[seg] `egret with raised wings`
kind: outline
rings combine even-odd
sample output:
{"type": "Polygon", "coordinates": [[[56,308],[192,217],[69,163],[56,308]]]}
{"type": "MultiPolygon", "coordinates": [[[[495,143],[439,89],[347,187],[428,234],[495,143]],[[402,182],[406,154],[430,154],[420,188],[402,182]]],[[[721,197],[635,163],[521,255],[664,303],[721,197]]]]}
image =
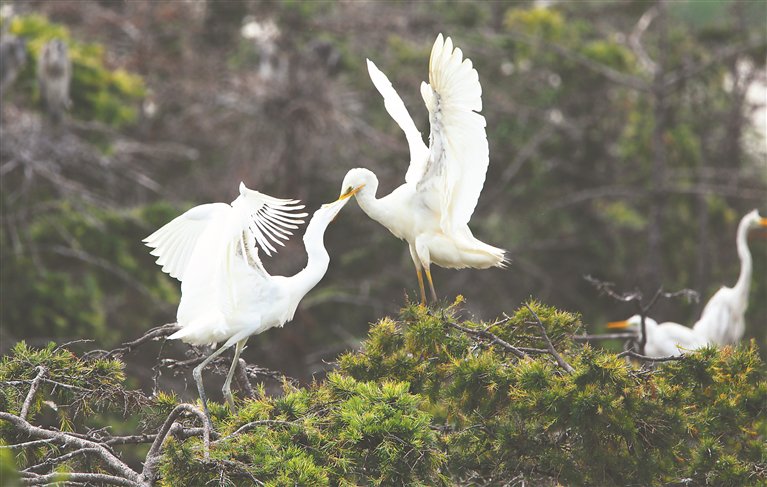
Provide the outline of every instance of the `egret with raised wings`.
{"type": "Polygon", "coordinates": [[[395,236],[408,242],[411,256],[416,268],[422,303],[426,301],[423,274],[427,277],[433,301],[437,299],[430,271],[431,263],[448,268],[476,268],[503,267],[506,262],[504,250],[484,243],[473,236],[468,224],[476,205],[485,180],[489,159],[489,152],[484,117],[478,113],[482,109],[481,90],[478,74],[469,59],[464,59],[460,48],[454,48],[450,37],[444,40],[440,33],[432,49],[429,64],[429,83],[422,82],[421,94],[429,113],[430,129],[430,146],[426,146],[405,105],[385,75],[368,59],[367,64],[371,80],[383,97],[386,109],[405,134],[410,149],[410,164],[405,177],[406,182],[384,198],[376,198],[378,179],[370,170],[359,168],[349,170],[342,184],[342,197],[356,192],[357,202],[366,214],[390,230],[395,236]]]}
{"type": "MultiPolygon", "coordinates": [[[[644,349],[644,355],[655,358],[681,355],[686,352],[707,346],[708,342],[705,336],[690,328],[677,323],[667,322],[659,324],[652,318],[645,317],[645,328],[647,338],[644,349]]],[[[627,320],[608,323],[608,329],[629,329],[637,332],[641,342],[641,316],[637,314],[627,320]]]]}
{"type": "Polygon", "coordinates": [[[225,342],[192,371],[206,415],[208,411],[201,371],[214,359],[235,344],[234,358],[222,390],[230,407],[234,409],[231,383],[241,351],[249,337],[292,320],[299,302],[321,279],[327,271],[330,259],[323,243],[324,231],[353,193],[321,208],[314,213],[303,238],[308,258],[307,266],[292,277],[269,276],[258,255],[259,248],[268,255],[277,250],[272,243],[282,245],[308,214],[298,212],[305,207],[296,200],[278,199],[247,188],[240,183],[240,196],[230,204],[222,203],[205,204],[193,208],[170,222],[145,239],[162,270],[181,281],[181,299],[176,318],[182,329],[168,337],[196,345],[212,345],[225,342]]]}
{"type": "Polygon", "coordinates": [[[738,343],[745,333],[745,312],[748,306],[748,300],[753,268],[752,257],[747,242],[748,233],[752,230],[761,227],[767,227],[767,218],[761,218],[757,210],[753,210],[742,218],[737,229],[736,240],[737,251],[741,264],[740,274],[736,283],[732,288],[723,286],[715,293],[705,306],[700,318],[694,325],[695,330],[705,336],[713,343],[720,345],[734,344],[738,343]]]}

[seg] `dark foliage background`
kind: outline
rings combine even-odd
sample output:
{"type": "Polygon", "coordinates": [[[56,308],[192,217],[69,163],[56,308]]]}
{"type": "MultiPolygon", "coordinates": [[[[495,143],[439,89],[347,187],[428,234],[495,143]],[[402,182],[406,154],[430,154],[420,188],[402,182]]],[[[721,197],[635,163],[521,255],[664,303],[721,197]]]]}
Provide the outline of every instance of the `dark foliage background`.
{"type": "MultiPolygon", "coordinates": [[[[174,318],[179,286],[156,267],[140,239],[194,204],[234,199],[239,181],[275,196],[302,198],[311,210],[337,196],[344,172],[359,165],[376,171],[384,193],[403,182],[408,158],[406,142],[368,78],[364,58],[371,58],[389,76],[424,133],[428,124],[417,86],[426,76],[429,49],[438,31],[451,36],[479,71],[492,156],[487,181],[471,224],[476,236],[510,251],[510,270],[434,271],[440,296],[465,295],[469,314],[488,320],[531,296],[561,308],[580,312],[589,331],[599,331],[606,320],[627,318],[634,311],[599,296],[581,276],[591,274],[626,289],[693,288],[702,294],[701,303],[662,302],[652,311],[655,318],[693,324],[708,297],[722,284],[733,285],[740,267],[733,242],[738,219],[756,206],[767,214],[767,149],[765,145],[765,3],[748,1],[452,2],[130,2],[58,1],[2,2],[4,30],[27,37],[31,58],[14,86],[3,95],[1,123],[2,255],[2,352],[23,339],[32,344],[90,338],[97,342],[80,348],[109,347],[174,318]],[[62,127],[52,127],[41,114],[34,79],[34,56],[49,37],[65,37],[74,56],[73,111],[62,127]]],[[[406,246],[350,204],[325,237],[333,261],[325,279],[303,302],[292,324],[250,340],[246,360],[306,381],[340,353],[358,345],[370,323],[401,308],[404,295],[415,296],[416,281],[406,246]]],[[[753,239],[755,270],[746,336],[767,347],[767,240],[753,239]]],[[[129,356],[128,373],[148,387],[158,355],[179,357],[186,346],[167,344],[162,348],[129,356]]],[[[299,237],[265,265],[274,274],[292,274],[306,263],[299,237]]],[[[170,386],[182,390],[181,379],[165,374],[170,386]]]]}

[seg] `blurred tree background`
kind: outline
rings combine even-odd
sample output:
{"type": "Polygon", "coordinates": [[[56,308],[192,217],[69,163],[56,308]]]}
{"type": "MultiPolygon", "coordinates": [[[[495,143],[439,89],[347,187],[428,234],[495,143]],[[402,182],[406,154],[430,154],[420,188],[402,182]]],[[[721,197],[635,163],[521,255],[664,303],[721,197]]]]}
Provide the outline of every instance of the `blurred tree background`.
{"type": "MultiPolygon", "coordinates": [[[[2,182],[2,353],[22,338],[31,344],[91,338],[102,348],[133,338],[155,325],[174,321],[179,283],[162,273],[140,239],[193,205],[235,199],[239,181],[273,196],[301,198],[311,211],[338,196],[343,175],[354,166],[376,171],[384,194],[403,182],[408,160],[407,144],[366,74],[365,58],[371,58],[389,77],[424,134],[429,128],[418,86],[427,76],[429,50],[438,32],[451,36],[479,70],[492,161],[471,228],[481,240],[509,250],[512,266],[506,270],[434,270],[437,292],[446,299],[462,293],[475,317],[488,320],[532,296],[557,307],[580,312],[589,331],[601,331],[604,321],[627,318],[634,310],[603,298],[582,277],[590,274],[626,289],[691,288],[701,293],[700,303],[662,302],[652,311],[654,318],[692,325],[709,297],[722,285],[733,285],[739,272],[734,233],[741,216],[755,207],[767,214],[766,3],[757,1],[445,2],[266,2],[54,0],[0,3],[3,32],[27,39],[28,60],[16,83],[3,93],[0,159],[2,182]],[[72,110],[62,127],[52,126],[42,115],[33,66],[43,43],[57,36],[68,44],[73,61],[72,110]]],[[[337,354],[357,346],[372,322],[401,308],[404,295],[415,296],[417,285],[407,247],[350,203],[325,237],[332,261],[326,278],[302,303],[292,324],[250,340],[246,360],[303,380],[325,370],[337,354]]],[[[755,264],[746,334],[767,350],[767,240],[751,240],[755,264]]],[[[301,238],[296,238],[265,266],[274,274],[293,274],[306,264],[301,238]]],[[[135,375],[149,380],[158,355],[132,357],[135,375]]],[[[162,356],[181,352],[186,346],[166,344],[162,356]]]]}

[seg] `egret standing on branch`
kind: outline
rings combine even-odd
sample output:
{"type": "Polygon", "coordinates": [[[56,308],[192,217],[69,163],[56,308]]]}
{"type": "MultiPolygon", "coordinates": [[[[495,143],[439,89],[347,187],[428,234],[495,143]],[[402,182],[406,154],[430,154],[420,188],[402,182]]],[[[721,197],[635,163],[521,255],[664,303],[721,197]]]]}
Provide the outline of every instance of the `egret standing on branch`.
{"type": "MultiPolygon", "coordinates": [[[[690,328],[677,323],[667,322],[659,324],[652,318],[645,317],[645,328],[646,338],[643,355],[655,358],[681,355],[683,353],[707,346],[708,342],[705,336],[690,328]]],[[[608,323],[608,329],[630,329],[639,333],[639,341],[642,342],[641,315],[635,315],[627,320],[608,323]]]]}
{"type": "Polygon", "coordinates": [[[378,180],[374,173],[366,169],[357,168],[349,171],[342,184],[342,197],[356,191],[358,204],[366,214],[386,227],[396,236],[408,242],[411,256],[416,268],[422,303],[426,301],[422,271],[426,274],[433,300],[437,299],[430,271],[431,263],[448,268],[475,268],[504,267],[506,261],[503,250],[484,243],[474,237],[468,225],[483,186],[489,161],[489,152],[484,117],[478,113],[482,109],[480,79],[470,60],[463,58],[462,52],[440,34],[432,48],[429,64],[429,83],[421,83],[421,93],[429,113],[430,127],[430,147],[426,146],[403,102],[385,75],[368,59],[367,63],[371,80],[383,97],[387,111],[404,132],[410,149],[410,163],[404,183],[384,198],[376,198],[378,180]]]}
{"type": "Polygon", "coordinates": [[[741,262],[741,268],[739,277],[735,285],[731,288],[723,286],[717,291],[705,306],[700,318],[694,326],[695,330],[705,336],[713,343],[720,345],[734,344],[738,343],[745,333],[745,312],[748,306],[748,299],[753,267],[751,254],[746,241],[750,230],[761,227],[767,227],[767,218],[761,218],[757,210],[753,210],[742,218],[737,229],[736,242],[737,251],[741,262]]]}
{"type": "Polygon", "coordinates": [[[162,270],[181,281],[181,299],[177,314],[181,329],[169,337],[196,345],[212,345],[224,341],[223,345],[194,369],[193,373],[206,416],[208,412],[201,371],[221,353],[236,344],[234,357],[222,390],[224,396],[233,410],[234,401],[231,391],[231,382],[242,350],[249,337],[292,320],[299,302],[321,279],[327,271],[330,259],[323,243],[324,232],[351,195],[324,206],[314,213],[303,238],[308,257],[307,267],[292,277],[272,276],[266,272],[258,255],[259,248],[269,255],[277,250],[271,243],[282,245],[308,214],[297,212],[305,207],[296,200],[278,199],[247,188],[241,183],[239,197],[230,205],[223,203],[206,204],[195,207],[170,222],[145,239],[162,270]]]}

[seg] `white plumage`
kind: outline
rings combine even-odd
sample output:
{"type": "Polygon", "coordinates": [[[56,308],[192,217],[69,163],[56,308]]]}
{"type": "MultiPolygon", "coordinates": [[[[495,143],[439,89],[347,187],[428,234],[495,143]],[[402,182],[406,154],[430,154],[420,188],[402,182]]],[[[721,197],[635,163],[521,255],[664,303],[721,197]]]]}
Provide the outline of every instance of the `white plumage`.
{"type": "Polygon", "coordinates": [[[752,257],[746,241],[750,230],[760,227],[767,227],[767,218],[761,218],[757,210],[753,210],[742,218],[739,224],[736,237],[736,245],[741,264],[740,275],[735,285],[731,288],[723,286],[716,292],[705,306],[700,318],[695,324],[693,328],[713,343],[719,345],[737,344],[745,334],[745,312],[748,306],[748,300],[753,268],[752,257]]]}
{"type": "Polygon", "coordinates": [[[269,255],[277,250],[274,244],[282,245],[308,214],[298,212],[305,207],[296,200],[278,199],[249,189],[241,183],[239,197],[230,205],[223,203],[206,204],[193,208],[170,222],[145,239],[163,270],[181,281],[182,294],[177,316],[181,329],[169,337],[197,345],[225,343],[193,371],[206,413],[207,408],[201,375],[202,369],[214,358],[233,345],[237,344],[234,360],[222,390],[227,400],[234,408],[230,385],[239,355],[248,337],[291,320],[300,301],[321,279],[327,271],[330,258],[322,243],[325,229],[347,202],[348,197],[316,210],[307,228],[303,238],[308,257],[307,267],[292,277],[269,276],[258,256],[259,249],[269,255]]]}
{"type": "Polygon", "coordinates": [[[433,46],[429,64],[429,83],[421,83],[421,94],[429,113],[430,127],[430,146],[426,146],[407,109],[387,78],[371,61],[367,61],[371,80],[383,97],[386,109],[406,135],[410,151],[410,165],[406,174],[405,183],[383,198],[375,198],[378,185],[377,177],[367,169],[353,169],[347,173],[342,186],[342,195],[359,188],[357,200],[363,210],[372,218],[386,227],[396,236],[407,241],[418,274],[421,297],[425,303],[425,293],[421,271],[425,271],[431,288],[432,298],[437,300],[430,273],[430,263],[449,268],[485,268],[505,265],[504,250],[485,244],[474,237],[468,226],[484,183],[489,161],[489,153],[484,117],[478,113],[482,107],[479,77],[470,60],[464,59],[460,49],[454,48],[450,38],[444,40],[440,33],[433,46]]]}
{"type": "MultiPolygon", "coordinates": [[[[677,356],[690,351],[707,346],[708,342],[705,336],[688,327],[672,322],[667,322],[659,324],[651,318],[645,317],[645,326],[647,338],[644,350],[644,355],[655,358],[677,356]]],[[[628,328],[638,332],[641,341],[641,315],[635,315],[627,320],[609,323],[607,328],[628,328]]]]}

